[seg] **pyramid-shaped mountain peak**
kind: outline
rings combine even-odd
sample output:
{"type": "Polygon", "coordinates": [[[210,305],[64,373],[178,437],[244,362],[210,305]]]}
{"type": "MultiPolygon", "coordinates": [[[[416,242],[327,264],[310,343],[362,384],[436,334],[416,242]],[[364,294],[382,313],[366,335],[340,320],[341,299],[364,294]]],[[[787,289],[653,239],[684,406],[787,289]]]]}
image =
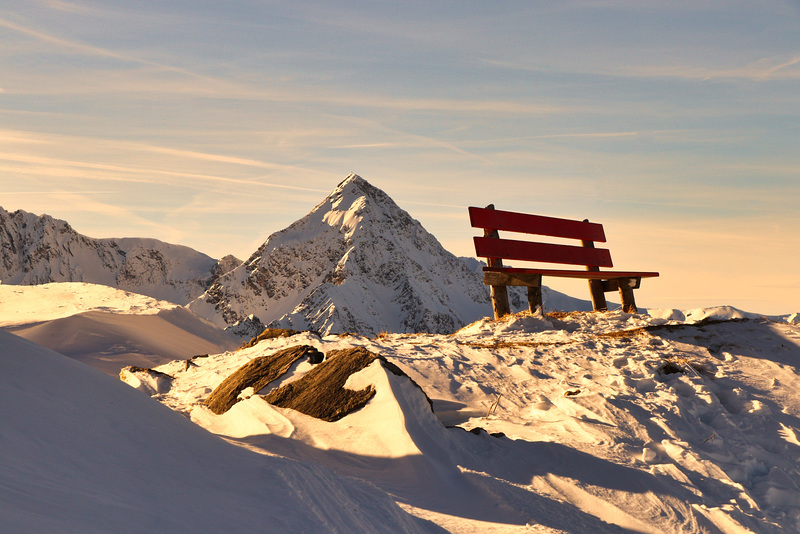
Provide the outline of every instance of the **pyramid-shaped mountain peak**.
{"type": "MultiPolygon", "coordinates": [[[[393,200],[382,190],[374,186],[356,174],[351,174],[335,188],[332,193],[311,212],[336,213],[349,213],[360,218],[367,213],[380,216],[381,212],[396,212],[400,210],[393,200]]],[[[328,219],[332,225],[342,219],[343,215],[332,215],[328,219]]]]}
{"type": "Polygon", "coordinates": [[[384,192],[357,175],[351,174],[308,214],[285,229],[275,233],[241,266],[223,277],[202,297],[191,304],[192,309],[224,326],[240,321],[252,314],[265,324],[330,333],[351,332],[375,334],[381,331],[448,333],[487,314],[488,293],[480,277],[464,262],[445,250],[438,241],[384,192]]]}

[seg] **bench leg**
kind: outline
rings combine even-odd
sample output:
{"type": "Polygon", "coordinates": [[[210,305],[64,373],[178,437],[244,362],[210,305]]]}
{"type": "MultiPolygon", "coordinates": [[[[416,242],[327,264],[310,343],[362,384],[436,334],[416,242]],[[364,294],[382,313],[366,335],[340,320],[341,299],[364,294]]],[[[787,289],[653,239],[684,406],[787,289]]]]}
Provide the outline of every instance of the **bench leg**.
{"type": "Polygon", "coordinates": [[[605,298],[603,285],[601,280],[592,280],[588,280],[591,296],[594,311],[607,311],[607,303],[605,298]]]}
{"type": "Polygon", "coordinates": [[[504,316],[511,313],[508,296],[507,287],[505,286],[496,286],[492,285],[490,288],[490,292],[495,320],[498,320],[504,316]]]}
{"type": "Polygon", "coordinates": [[[633,288],[627,279],[625,280],[620,280],[619,287],[619,291],[622,302],[622,308],[625,313],[636,314],[638,311],[635,302],[633,288]]]}
{"type": "Polygon", "coordinates": [[[538,286],[527,286],[529,310],[532,315],[544,316],[541,279],[541,275],[539,278],[540,282],[538,286]]]}

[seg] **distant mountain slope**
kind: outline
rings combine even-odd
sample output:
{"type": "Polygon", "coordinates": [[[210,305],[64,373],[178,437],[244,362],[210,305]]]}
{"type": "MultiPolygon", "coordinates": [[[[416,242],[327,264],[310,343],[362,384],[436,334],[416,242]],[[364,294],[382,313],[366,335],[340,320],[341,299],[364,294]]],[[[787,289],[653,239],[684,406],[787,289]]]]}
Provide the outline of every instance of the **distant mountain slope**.
{"type": "Polygon", "coordinates": [[[220,274],[238,264],[238,260],[230,256],[218,261],[187,247],[144,238],[94,239],[78,233],[66,222],[47,215],[38,216],[21,210],[9,212],[0,207],[0,282],[7,284],[37,285],[52,282],[88,282],[127,290],[184,305],[204,292],[220,274]]]}
{"type": "Polygon", "coordinates": [[[381,331],[447,333],[486,314],[488,294],[477,273],[441,246],[438,241],[383,192],[356,175],[351,175],[307,215],[284,230],[274,233],[245,263],[221,277],[204,295],[188,306],[202,316],[213,317],[218,324],[232,324],[254,313],[263,323],[303,329],[311,328],[322,333],[349,331],[373,335],[381,331]]]}

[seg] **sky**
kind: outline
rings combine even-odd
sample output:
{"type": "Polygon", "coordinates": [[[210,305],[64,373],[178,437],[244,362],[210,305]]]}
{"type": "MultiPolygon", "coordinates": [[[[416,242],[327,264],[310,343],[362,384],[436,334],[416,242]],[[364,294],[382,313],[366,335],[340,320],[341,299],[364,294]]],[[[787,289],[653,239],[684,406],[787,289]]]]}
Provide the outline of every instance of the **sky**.
{"type": "MultiPolygon", "coordinates": [[[[268,236],[305,215],[350,173],[356,173],[388,194],[456,255],[474,256],[466,207],[475,205],[603,222],[616,268],[661,272],[636,291],[639,306],[683,309],[726,304],[763,314],[800,312],[800,27],[800,1],[683,0],[515,1],[369,1],[143,0],[139,1],[3,0],[0,4],[0,207],[54,215],[90,237],[152,237],[189,246],[217,258],[230,253],[245,260],[268,236]]],[[[585,283],[548,279],[546,285],[588,299],[585,283]]]]}

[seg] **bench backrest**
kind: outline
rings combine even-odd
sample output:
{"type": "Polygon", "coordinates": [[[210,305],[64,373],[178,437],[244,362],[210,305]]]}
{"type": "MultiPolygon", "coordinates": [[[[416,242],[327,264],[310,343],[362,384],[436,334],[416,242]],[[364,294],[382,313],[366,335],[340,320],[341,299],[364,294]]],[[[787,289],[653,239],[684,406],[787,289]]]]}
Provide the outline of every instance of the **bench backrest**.
{"type": "Polygon", "coordinates": [[[484,236],[473,237],[477,256],[493,259],[504,259],[587,266],[594,267],[613,267],[609,249],[594,248],[594,242],[606,242],[602,224],[542,216],[485,208],[469,207],[470,222],[473,227],[482,228],[486,231],[484,236]],[[580,246],[517,240],[488,237],[491,232],[496,230],[580,240],[580,246]]]}

